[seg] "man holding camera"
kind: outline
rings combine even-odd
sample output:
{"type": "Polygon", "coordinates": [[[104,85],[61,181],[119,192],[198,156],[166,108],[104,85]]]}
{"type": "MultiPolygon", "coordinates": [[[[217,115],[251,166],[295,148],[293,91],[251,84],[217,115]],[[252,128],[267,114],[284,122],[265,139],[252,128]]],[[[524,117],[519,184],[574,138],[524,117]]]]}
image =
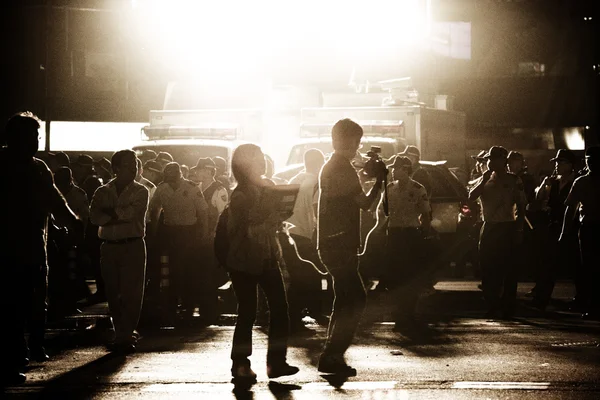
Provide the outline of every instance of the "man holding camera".
{"type": "Polygon", "coordinates": [[[358,269],[359,265],[358,251],[361,243],[360,224],[360,209],[368,210],[377,198],[387,171],[383,162],[376,163],[380,168],[375,185],[367,195],[363,192],[358,176],[351,162],[359,147],[363,132],[361,126],[349,119],[342,119],[332,127],[332,141],[334,153],[322,168],[319,179],[320,194],[317,232],[319,256],[333,278],[334,301],[324,349],[319,361],[318,368],[319,372],[352,376],[356,376],[356,370],[345,362],[344,355],[351,343],[365,306],[367,294],[358,269]]]}

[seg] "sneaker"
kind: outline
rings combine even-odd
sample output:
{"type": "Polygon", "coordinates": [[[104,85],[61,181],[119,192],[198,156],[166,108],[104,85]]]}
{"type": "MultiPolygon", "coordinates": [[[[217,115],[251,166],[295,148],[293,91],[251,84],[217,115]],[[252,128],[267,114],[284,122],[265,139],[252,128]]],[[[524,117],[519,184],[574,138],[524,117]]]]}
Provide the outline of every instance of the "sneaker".
{"type": "Polygon", "coordinates": [[[0,387],[5,387],[7,386],[23,384],[26,380],[26,375],[17,371],[9,371],[7,372],[0,373],[0,387]]]}
{"type": "Polygon", "coordinates": [[[267,365],[267,376],[272,379],[277,378],[283,376],[288,376],[293,375],[299,372],[299,368],[294,366],[289,365],[286,361],[285,363],[279,364],[267,365]]]}
{"type": "Polygon", "coordinates": [[[323,373],[330,374],[343,375],[349,377],[357,376],[357,372],[355,368],[353,368],[347,364],[341,355],[330,355],[322,354],[319,360],[318,367],[318,371],[323,373]]]}

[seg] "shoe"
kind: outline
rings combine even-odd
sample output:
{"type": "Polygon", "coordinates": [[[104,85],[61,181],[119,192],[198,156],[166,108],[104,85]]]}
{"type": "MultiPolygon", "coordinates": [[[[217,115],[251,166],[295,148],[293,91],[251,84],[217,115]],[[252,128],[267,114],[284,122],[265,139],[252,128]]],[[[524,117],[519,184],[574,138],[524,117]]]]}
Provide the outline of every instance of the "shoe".
{"type": "Polygon", "coordinates": [[[30,358],[35,361],[38,362],[44,362],[49,360],[50,358],[46,352],[45,353],[45,348],[42,346],[30,350],[30,358]]]}
{"type": "Polygon", "coordinates": [[[299,368],[294,366],[289,365],[289,364],[285,362],[280,364],[267,365],[267,376],[272,379],[277,378],[283,376],[288,376],[293,375],[299,372],[299,368]]]}
{"type": "Polygon", "coordinates": [[[314,330],[307,327],[303,324],[299,325],[296,325],[292,327],[291,326],[290,333],[291,335],[302,336],[311,336],[316,334],[317,332],[314,330]]]}
{"type": "Polygon", "coordinates": [[[600,313],[596,312],[584,312],[583,314],[582,312],[581,318],[585,320],[592,320],[599,321],[600,319],[600,313]]]}
{"type": "Polygon", "coordinates": [[[256,381],[257,376],[255,372],[251,368],[249,364],[243,364],[245,365],[240,365],[232,367],[231,371],[233,380],[256,381]]]}
{"type": "Polygon", "coordinates": [[[324,373],[329,374],[344,375],[342,376],[352,377],[357,375],[357,370],[348,365],[343,358],[343,356],[337,355],[328,355],[322,354],[319,360],[318,367],[318,371],[324,373]]]}
{"type": "Polygon", "coordinates": [[[124,355],[133,353],[137,350],[135,344],[131,343],[112,343],[107,346],[108,350],[115,354],[117,354],[124,355]]]}
{"type": "Polygon", "coordinates": [[[1,374],[0,377],[0,386],[2,387],[6,386],[23,384],[26,380],[26,375],[22,373],[15,371],[13,372],[6,372],[1,374]]]}

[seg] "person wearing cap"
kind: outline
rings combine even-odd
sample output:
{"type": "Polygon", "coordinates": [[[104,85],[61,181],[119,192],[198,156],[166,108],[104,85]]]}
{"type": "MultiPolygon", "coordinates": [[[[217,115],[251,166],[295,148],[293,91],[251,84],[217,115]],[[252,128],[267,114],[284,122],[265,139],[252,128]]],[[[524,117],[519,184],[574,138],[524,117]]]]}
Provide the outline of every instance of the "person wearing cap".
{"type": "Polygon", "coordinates": [[[107,158],[103,157],[98,160],[94,162],[94,169],[96,173],[100,178],[103,182],[107,182],[113,178],[112,170],[110,161],[107,158]]]}
{"type": "Polygon", "coordinates": [[[144,164],[148,161],[153,160],[156,158],[157,154],[154,150],[150,149],[146,149],[141,152],[138,157],[142,163],[143,164],[144,164]]]}
{"type": "Polygon", "coordinates": [[[197,246],[202,245],[208,238],[208,207],[201,190],[195,183],[183,178],[179,163],[173,162],[166,165],[164,171],[164,181],[157,187],[149,206],[151,233],[155,238],[159,228],[159,219],[162,210],[164,214],[163,224],[166,249],[169,257],[170,278],[172,283],[170,296],[169,313],[176,314],[180,298],[183,312],[181,316],[185,319],[192,320],[196,300],[194,290],[197,268],[194,257],[197,246]]]}
{"type": "Polygon", "coordinates": [[[566,241],[570,232],[574,230],[575,211],[579,210],[579,242],[582,267],[583,283],[585,281],[583,301],[584,318],[598,319],[600,315],[600,251],[598,245],[598,237],[600,237],[600,146],[594,146],[587,149],[585,153],[585,160],[588,172],[575,180],[565,202],[566,207],[559,242],[566,241]]]}
{"type": "Polygon", "coordinates": [[[111,165],[116,177],[96,190],[91,201],[90,212],[91,222],[98,227],[98,237],[102,240],[101,251],[101,267],[111,317],[115,333],[113,342],[108,345],[109,350],[122,354],[135,351],[135,347],[138,337],[135,331],[140,317],[145,286],[146,262],[146,245],[144,240],[148,205],[148,190],[141,184],[135,181],[137,173],[137,158],[133,150],[121,150],[114,153],[111,160],[111,165]]]}
{"type": "MultiPolygon", "coordinates": [[[[545,177],[541,184],[536,189],[536,202],[540,204],[546,218],[545,235],[540,256],[539,270],[536,279],[536,284],[532,290],[533,304],[536,308],[544,310],[549,303],[555,283],[555,277],[561,266],[573,266],[576,276],[580,269],[578,259],[578,240],[574,231],[570,232],[568,240],[558,243],[566,206],[564,204],[576,177],[575,166],[577,160],[575,155],[572,151],[565,149],[559,149],[554,158],[549,160],[554,163],[554,170],[552,174],[545,177]]],[[[577,293],[575,300],[577,304],[582,293],[581,289],[582,283],[576,278],[577,293]]]]}
{"type": "Polygon", "coordinates": [[[23,383],[27,378],[22,372],[31,358],[37,361],[45,361],[49,358],[44,349],[47,283],[47,239],[49,219],[51,215],[73,229],[78,228],[80,223],[55,185],[51,171],[43,161],[35,157],[39,144],[40,120],[30,112],[22,112],[13,116],[7,121],[4,132],[6,147],[0,150],[0,178],[3,194],[0,198],[1,223],[0,228],[0,253],[2,257],[2,279],[0,283],[0,308],[2,312],[2,327],[0,331],[0,386],[23,383]],[[29,326],[29,338],[25,337],[26,326],[29,326]]]}
{"type": "Polygon", "coordinates": [[[488,170],[483,174],[478,183],[469,193],[469,200],[480,199],[482,208],[483,225],[481,231],[479,244],[480,264],[482,272],[482,290],[489,309],[485,317],[496,318],[512,318],[516,308],[517,274],[514,257],[514,249],[522,243],[526,201],[522,181],[515,175],[506,171],[508,152],[503,146],[492,146],[484,156],[487,161],[488,170]]]}
{"type": "Polygon", "coordinates": [[[534,177],[527,171],[527,167],[525,164],[525,160],[523,154],[517,151],[510,151],[507,158],[507,163],[508,171],[514,174],[520,178],[523,184],[524,190],[528,204],[531,204],[535,199],[535,190],[537,185],[534,177]]]}
{"type": "MultiPolygon", "coordinates": [[[[412,172],[412,162],[408,157],[397,156],[391,166],[392,182],[388,184],[389,217],[387,221],[387,238],[386,251],[388,263],[380,284],[389,290],[393,301],[395,330],[400,331],[414,327],[414,320],[418,297],[424,287],[414,281],[421,276],[419,272],[424,269],[425,258],[424,237],[429,234],[431,223],[431,208],[426,189],[422,185],[411,178],[412,172]]],[[[383,202],[379,203],[379,213],[383,212],[383,202]]]]}
{"type": "Polygon", "coordinates": [[[153,160],[150,160],[143,164],[143,168],[142,175],[143,177],[151,182],[156,186],[160,184],[163,179],[162,169],[161,164],[153,160]]]}
{"type": "Polygon", "coordinates": [[[419,149],[413,145],[408,145],[404,150],[404,151],[393,157],[402,156],[409,158],[412,163],[412,171],[411,179],[421,184],[426,190],[429,198],[431,198],[432,188],[433,188],[431,178],[426,170],[421,167],[419,163],[421,154],[419,149]]]}
{"type": "Polygon", "coordinates": [[[486,169],[487,169],[487,165],[486,161],[483,157],[487,152],[486,150],[482,150],[476,155],[471,155],[471,158],[475,161],[475,165],[471,172],[470,176],[469,185],[474,184],[477,179],[482,176],[486,169]]]}
{"type": "Polygon", "coordinates": [[[216,170],[215,179],[220,182],[223,186],[227,190],[229,195],[231,195],[232,185],[232,181],[228,173],[227,162],[224,158],[219,156],[216,156],[211,158],[216,166],[216,170]]]}
{"type": "Polygon", "coordinates": [[[155,161],[159,163],[161,167],[161,172],[167,164],[173,162],[174,160],[171,154],[167,152],[162,151],[160,152],[159,152],[154,160],[155,161]]]}
{"type": "Polygon", "coordinates": [[[58,167],[70,167],[71,162],[70,161],[70,157],[65,152],[61,151],[55,153],[54,157],[58,167]]]}
{"type": "Polygon", "coordinates": [[[200,313],[205,322],[209,324],[217,321],[218,317],[217,313],[218,309],[218,295],[217,291],[218,285],[216,275],[221,271],[216,270],[217,262],[214,253],[214,236],[218,218],[225,208],[229,201],[229,196],[227,191],[220,182],[215,179],[216,169],[216,165],[211,158],[199,158],[195,167],[190,170],[190,174],[193,175],[200,185],[204,197],[208,206],[207,212],[209,236],[206,245],[202,250],[203,258],[200,266],[201,280],[202,285],[201,290],[200,313]]]}

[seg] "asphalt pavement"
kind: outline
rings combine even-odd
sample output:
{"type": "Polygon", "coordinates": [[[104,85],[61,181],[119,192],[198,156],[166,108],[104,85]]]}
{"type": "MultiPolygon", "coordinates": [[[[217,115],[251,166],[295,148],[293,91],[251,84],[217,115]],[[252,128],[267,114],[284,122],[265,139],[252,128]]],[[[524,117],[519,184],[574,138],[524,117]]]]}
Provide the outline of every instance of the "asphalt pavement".
{"type": "Polygon", "coordinates": [[[348,378],[318,374],[316,367],[327,327],[306,319],[310,333],[290,338],[288,357],[290,363],[301,368],[297,375],[270,381],[266,375],[266,328],[255,327],[252,366],[258,375],[257,383],[246,388],[231,384],[229,355],[235,316],[223,316],[221,325],[153,328],[140,328],[141,339],[136,353],[125,356],[113,355],[103,346],[109,334],[106,328],[106,303],[89,307],[82,313],[49,326],[47,350],[53,358],[44,364],[32,363],[27,372],[27,382],[23,385],[6,388],[0,397],[23,399],[35,398],[162,399],[171,398],[230,399],[317,399],[321,398],[378,399],[515,398],[600,399],[600,322],[581,319],[578,313],[568,311],[566,303],[573,295],[573,286],[566,281],[558,284],[550,307],[545,313],[528,306],[525,294],[532,288],[530,283],[519,284],[519,305],[516,317],[511,320],[492,320],[481,317],[485,311],[477,281],[443,281],[420,300],[417,328],[393,332],[393,325],[384,318],[363,325],[347,355],[347,361],[359,371],[356,377],[348,378]]]}

